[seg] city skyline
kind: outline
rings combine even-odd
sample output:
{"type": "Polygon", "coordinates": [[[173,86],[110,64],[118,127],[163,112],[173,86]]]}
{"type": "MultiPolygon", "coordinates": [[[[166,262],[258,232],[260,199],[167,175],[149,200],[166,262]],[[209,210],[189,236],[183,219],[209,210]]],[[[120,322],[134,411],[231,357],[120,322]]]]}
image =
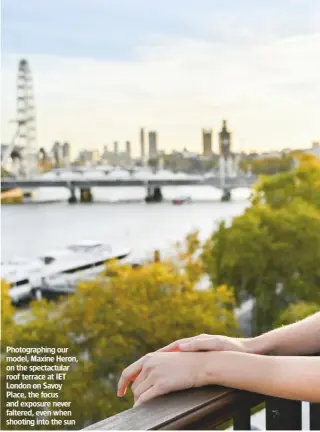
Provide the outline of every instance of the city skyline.
{"type": "MultiPolygon", "coordinates": [[[[11,141],[15,126],[8,121],[15,118],[17,66],[21,58],[28,59],[33,76],[37,117],[37,147],[50,148],[55,140],[69,141],[74,156],[81,148],[100,149],[116,141],[123,143],[130,140],[132,155],[140,155],[140,128],[158,131],[159,147],[167,152],[187,148],[191,151],[202,152],[202,128],[218,131],[223,119],[227,119],[233,138],[233,151],[265,151],[289,147],[298,148],[310,146],[312,141],[319,140],[320,130],[317,111],[320,106],[320,3],[315,0],[270,0],[262,5],[252,0],[228,0],[222,3],[214,0],[184,1],[153,3],[143,0],[130,1],[68,0],[51,3],[32,0],[3,0],[2,5],[2,111],[1,119],[2,142],[11,141]]],[[[213,151],[217,152],[216,132],[213,141],[213,151]]]]}

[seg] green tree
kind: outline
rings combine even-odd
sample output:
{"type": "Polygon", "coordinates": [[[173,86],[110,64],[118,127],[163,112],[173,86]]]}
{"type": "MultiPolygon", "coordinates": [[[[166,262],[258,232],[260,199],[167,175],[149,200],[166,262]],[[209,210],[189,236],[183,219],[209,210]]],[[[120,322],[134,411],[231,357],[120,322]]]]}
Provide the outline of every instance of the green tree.
{"type": "Polygon", "coordinates": [[[291,202],[296,198],[300,198],[320,209],[320,159],[309,155],[296,155],[297,168],[288,172],[280,174],[276,176],[268,177],[263,177],[254,189],[252,200],[253,204],[260,203],[265,203],[274,208],[279,208],[285,206],[291,202]]]}
{"type": "Polygon", "coordinates": [[[320,307],[319,303],[305,302],[301,302],[291,305],[284,311],[281,314],[276,321],[275,326],[278,327],[283,325],[287,325],[301,320],[319,311],[320,307]]]}
{"type": "Polygon", "coordinates": [[[320,225],[319,198],[320,172],[318,162],[311,158],[304,158],[294,171],[269,178],[262,179],[253,195],[252,204],[242,215],[234,219],[228,228],[223,222],[205,245],[203,257],[206,270],[211,278],[213,285],[225,284],[234,287],[238,304],[249,298],[255,299],[254,319],[253,324],[257,333],[270,328],[278,316],[289,304],[301,301],[320,303],[319,285],[320,281],[320,225]]]}
{"type": "Polygon", "coordinates": [[[282,172],[286,172],[290,171],[293,167],[293,158],[291,154],[289,155],[283,155],[280,157],[268,157],[257,159],[245,158],[241,160],[239,165],[240,169],[246,172],[251,168],[252,173],[256,175],[272,175],[277,174],[282,172]]]}

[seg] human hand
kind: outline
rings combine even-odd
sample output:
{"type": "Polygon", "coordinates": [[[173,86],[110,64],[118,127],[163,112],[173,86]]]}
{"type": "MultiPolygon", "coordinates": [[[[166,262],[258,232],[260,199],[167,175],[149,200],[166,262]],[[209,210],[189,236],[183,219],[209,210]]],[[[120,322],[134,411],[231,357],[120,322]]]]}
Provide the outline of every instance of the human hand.
{"type": "Polygon", "coordinates": [[[118,396],[123,397],[126,393],[127,388],[130,383],[134,381],[132,388],[136,406],[157,396],[182,389],[206,385],[204,373],[207,353],[154,352],[146,355],[125,369],[120,378],[118,385],[118,396]]]}
{"type": "Polygon", "coordinates": [[[246,339],[230,337],[218,335],[201,334],[197,336],[178,340],[158,350],[160,352],[171,352],[182,351],[186,352],[205,351],[234,351],[251,353],[250,344],[251,339],[246,339]]]}

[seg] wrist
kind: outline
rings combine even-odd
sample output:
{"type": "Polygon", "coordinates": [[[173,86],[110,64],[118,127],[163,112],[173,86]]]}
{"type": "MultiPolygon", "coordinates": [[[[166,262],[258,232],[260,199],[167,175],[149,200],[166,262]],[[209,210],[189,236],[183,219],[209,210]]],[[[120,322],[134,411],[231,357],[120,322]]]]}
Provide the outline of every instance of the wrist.
{"type": "Polygon", "coordinates": [[[204,355],[202,366],[202,386],[207,385],[222,385],[221,383],[225,364],[229,361],[229,357],[235,352],[219,351],[211,351],[209,352],[203,353],[204,355]]]}
{"type": "Polygon", "coordinates": [[[268,354],[272,351],[272,347],[270,343],[264,334],[263,334],[256,337],[244,339],[243,343],[245,348],[245,352],[249,354],[257,354],[264,355],[268,354]]]}
{"type": "Polygon", "coordinates": [[[213,353],[209,351],[207,352],[201,352],[191,353],[197,357],[195,372],[196,371],[194,379],[195,384],[193,385],[196,387],[200,387],[204,386],[209,385],[211,384],[210,377],[211,379],[210,370],[211,366],[212,368],[212,363],[213,359],[211,355],[213,353]]]}

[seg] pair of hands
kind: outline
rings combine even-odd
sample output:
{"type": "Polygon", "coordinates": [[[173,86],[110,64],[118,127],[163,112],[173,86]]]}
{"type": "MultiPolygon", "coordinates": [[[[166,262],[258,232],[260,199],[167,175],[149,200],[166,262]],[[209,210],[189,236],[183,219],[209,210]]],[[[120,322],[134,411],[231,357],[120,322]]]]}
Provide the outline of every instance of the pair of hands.
{"type": "Polygon", "coordinates": [[[248,352],[246,339],[231,338],[231,337],[202,334],[198,336],[184,339],[178,340],[155,352],[148,354],[132,364],[123,371],[118,384],[118,396],[123,397],[126,393],[128,387],[132,381],[132,388],[135,402],[134,407],[153,398],[170,392],[193,387],[199,387],[207,384],[205,370],[208,359],[208,355],[205,351],[229,351],[248,352]]]}

